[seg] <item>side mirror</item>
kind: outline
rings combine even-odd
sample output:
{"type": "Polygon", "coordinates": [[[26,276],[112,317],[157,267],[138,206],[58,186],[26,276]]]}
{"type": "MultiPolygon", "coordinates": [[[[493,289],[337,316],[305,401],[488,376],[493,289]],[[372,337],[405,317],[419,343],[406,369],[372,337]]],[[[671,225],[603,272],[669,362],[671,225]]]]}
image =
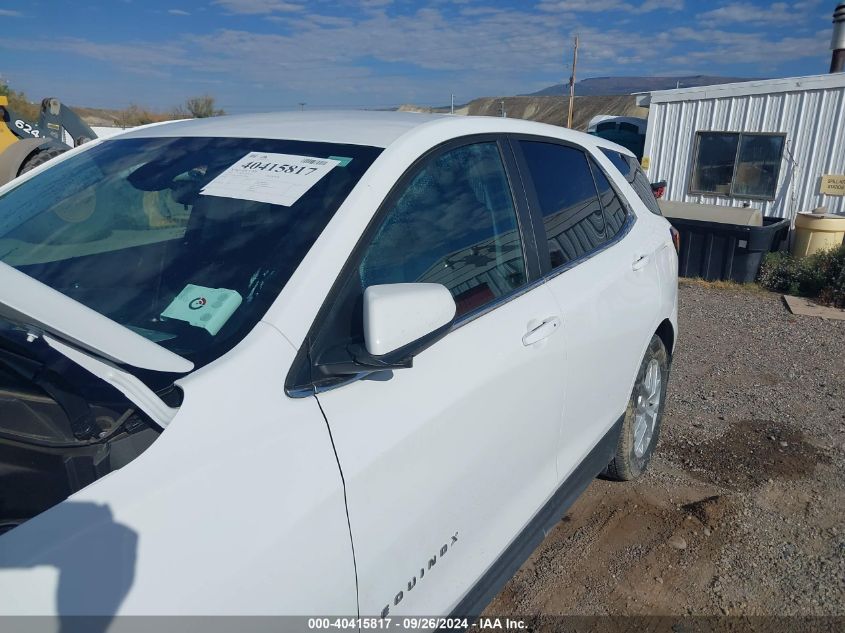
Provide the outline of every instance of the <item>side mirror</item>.
{"type": "Polygon", "coordinates": [[[363,300],[363,320],[365,344],[368,353],[375,357],[381,357],[440,332],[453,321],[456,313],[456,304],[449,290],[441,284],[427,283],[400,283],[371,286],[365,289],[363,300]]]}

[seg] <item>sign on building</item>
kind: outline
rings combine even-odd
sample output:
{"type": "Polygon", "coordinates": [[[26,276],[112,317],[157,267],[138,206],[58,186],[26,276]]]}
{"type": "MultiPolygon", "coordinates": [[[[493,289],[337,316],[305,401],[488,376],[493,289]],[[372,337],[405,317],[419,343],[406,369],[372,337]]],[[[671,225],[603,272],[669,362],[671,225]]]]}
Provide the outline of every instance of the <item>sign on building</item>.
{"type": "Polygon", "coordinates": [[[823,194],[835,196],[845,196],[845,175],[823,175],[821,182],[820,193],[823,194]]]}

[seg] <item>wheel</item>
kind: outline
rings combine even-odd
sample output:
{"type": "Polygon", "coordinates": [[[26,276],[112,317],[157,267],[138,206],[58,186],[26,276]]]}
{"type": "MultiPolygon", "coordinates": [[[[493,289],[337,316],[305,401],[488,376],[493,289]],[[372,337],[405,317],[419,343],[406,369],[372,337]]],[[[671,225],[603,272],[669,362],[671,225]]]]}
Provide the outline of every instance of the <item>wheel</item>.
{"type": "Polygon", "coordinates": [[[651,340],[640,367],[626,411],[615,456],[606,468],[603,474],[612,480],[625,481],[634,479],[644,472],[650,460],[658,439],[665,402],[666,389],[669,373],[669,356],[661,339],[655,335],[651,340]]]}
{"type": "Polygon", "coordinates": [[[52,147],[54,148],[43,149],[31,154],[23,163],[18,171],[18,175],[21,175],[37,167],[51,159],[67,151],[67,148],[52,147]]]}

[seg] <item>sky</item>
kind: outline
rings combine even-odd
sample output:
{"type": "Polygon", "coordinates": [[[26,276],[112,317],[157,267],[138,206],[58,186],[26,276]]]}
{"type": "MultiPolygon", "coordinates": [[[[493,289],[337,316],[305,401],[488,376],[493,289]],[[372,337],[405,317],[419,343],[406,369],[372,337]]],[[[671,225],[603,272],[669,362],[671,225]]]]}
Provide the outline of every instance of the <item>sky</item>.
{"type": "Polygon", "coordinates": [[[228,113],[309,107],[388,107],[406,103],[446,105],[453,93],[457,104],[479,97],[526,93],[569,80],[573,37],[580,35],[578,78],[621,75],[678,75],[703,74],[748,77],[776,77],[827,73],[834,0],[808,0],[791,2],[667,0],[357,0],[0,0],[0,77],[35,100],[52,95],[72,105],[121,108],[133,103],[167,111],[192,96],[210,93],[228,113]]]}

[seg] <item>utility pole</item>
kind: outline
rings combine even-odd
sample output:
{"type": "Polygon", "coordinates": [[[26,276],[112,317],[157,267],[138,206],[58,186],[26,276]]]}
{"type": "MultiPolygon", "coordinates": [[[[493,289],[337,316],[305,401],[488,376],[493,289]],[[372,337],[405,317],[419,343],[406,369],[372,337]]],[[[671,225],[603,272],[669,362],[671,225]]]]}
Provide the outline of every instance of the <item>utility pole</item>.
{"type": "Polygon", "coordinates": [[[453,114],[454,114],[454,94],[451,94],[451,102],[450,113],[453,114]]]}
{"type": "Polygon", "coordinates": [[[304,111],[304,108],[306,104],[306,102],[298,102],[298,104],[300,107],[300,111],[304,111]]]}
{"type": "Polygon", "coordinates": [[[569,104],[567,118],[567,127],[572,129],[575,90],[576,74],[577,61],[579,44],[579,38],[576,34],[575,40],[572,67],[572,71],[569,82],[569,104]]]}
{"type": "Polygon", "coordinates": [[[501,100],[500,104],[501,110],[501,116],[502,118],[506,118],[505,104],[505,100],[501,100]]]}

